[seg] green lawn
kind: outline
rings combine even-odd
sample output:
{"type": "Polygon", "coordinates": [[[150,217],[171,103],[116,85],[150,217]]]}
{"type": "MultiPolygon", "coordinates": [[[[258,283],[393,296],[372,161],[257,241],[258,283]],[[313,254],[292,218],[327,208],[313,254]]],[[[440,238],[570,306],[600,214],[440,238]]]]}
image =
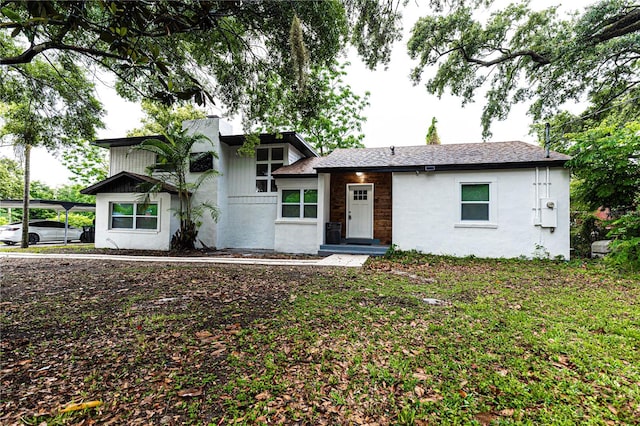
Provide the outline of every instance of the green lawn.
{"type": "MultiPolygon", "coordinates": [[[[5,274],[2,313],[3,384],[10,383],[0,402],[0,422],[67,424],[92,419],[99,423],[234,424],[279,423],[304,424],[634,424],[640,417],[640,277],[607,272],[600,265],[544,261],[452,259],[412,255],[370,261],[363,270],[229,266],[220,267],[143,265],[67,262],[69,280],[44,294],[40,291],[24,291],[29,284],[14,282],[18,269],[5,274]],[[26,393],[53,389],[36,370],[59,362],[54,355],[67,360],[47,370],[46,377],[74,377],[71,384],[54,389],[57,397],[37,407],[37,399],[13,401],[26,393]],[[103,401],[99,408],[62,414],[56,411],[64,402],[103,401]],[[51,331],[37,313],[45,311],[63,332],[51,331]],[[78,268],[86,268],[84,281],[74,281],[71,277],[78,268]],[[425,298],[440,300],[438,306],[424,302],[425,298]],[[37,360],[43,351],[51,361],[37,360]],[[29,343],[16,342],[25,335],[29,343]],[[31,355],[18,355],[27,348],[31,355]]],[[[35,278],[52,270],[50,262],[31,266],[35,278]]]]}

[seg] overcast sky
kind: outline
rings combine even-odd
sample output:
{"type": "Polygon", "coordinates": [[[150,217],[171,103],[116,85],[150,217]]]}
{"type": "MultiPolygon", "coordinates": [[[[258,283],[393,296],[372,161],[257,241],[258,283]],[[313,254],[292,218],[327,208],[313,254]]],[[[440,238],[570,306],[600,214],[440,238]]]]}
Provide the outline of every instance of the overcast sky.
{"type": "MultiPolygon", "coordinates": [[[[363,94],[368,90],[371,94],[369,107],[363,112],[368,119],[363,128],[365,146],[370,147],[414,145],[424,144],[427,131],[433,116],[438,120],[437,129],[442,143],[482,142],[480,119],[483,103],[482,98],[462,108],[459,98],[444,96],[441,100],[427,94],[423,83],[414,87],[409,78],[413,63],[408,56],[406,47],[409,32],[418,18],[429,13],[424,0],[410,0],[408,8],[404,11],[404,38],[394,46],[391,61],[387,70],[369,71],[355,55],[349,55],[351,66],[346,81],[356,93],[363,94]]],[[[142,114],[138,105],[121,100],[113,91],[102,88],[97,96],[108,112],[104,120],[106,128],[99,132],[99,138],[110,138],[123,137],[127,131],[139,125],[142,114]]],[[[493,136],[489,141],[520,140],[536,144],[534,137],[528,134],[531,120],[526,114],[527,106],[519,105],[513,108],[507,121],[494,123],[492,127],[493,136]]],[[[33,170],[32,179],[42,181],[52,186],[68,183],[70,173],[53,157],[42,149],[36,149],[32,154],[33,170]]],[[[564,0],[563,9],[576,9],[584,7],[585,3],[575,0],[564,0]]],[[[545,7],[558,3],[550,0],[532,0],[534,7],[545,7]]],[[[3,149],[0,154],[10,155],[10,149],[3,149]]],[[[236,127],[236,132],[241,132],[242,128],[236,127]]]]}

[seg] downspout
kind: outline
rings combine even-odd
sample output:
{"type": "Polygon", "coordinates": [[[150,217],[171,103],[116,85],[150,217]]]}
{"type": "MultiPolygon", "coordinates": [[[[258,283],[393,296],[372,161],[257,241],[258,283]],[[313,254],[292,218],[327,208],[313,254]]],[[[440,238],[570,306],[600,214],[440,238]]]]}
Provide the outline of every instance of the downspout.
{"type": "Polygon", "coordinates": [[[550,156],[550,125],[547,121],[547,123],[545,123],[545,158],[549,158],[550,156]]]}
{"type": "Polygon", "coordinates": [[[535,213],[534,218],[534,225],[540,225],[540,209],[539,184],[540,186],[539,179],[539,169],[540,168],[536,167],[535,178],[535,192],[534,209],[535,213]]]}
{"type": "Polygon", "coordinates": [[[548,167],[546,167],[546,198],[549,198],[550,196],[550,168],[548,167]]]}

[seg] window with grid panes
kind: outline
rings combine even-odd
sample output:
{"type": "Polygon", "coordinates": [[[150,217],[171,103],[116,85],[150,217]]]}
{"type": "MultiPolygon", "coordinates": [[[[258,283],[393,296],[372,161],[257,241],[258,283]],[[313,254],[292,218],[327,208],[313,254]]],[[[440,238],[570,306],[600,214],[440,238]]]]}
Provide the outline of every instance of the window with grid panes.
{"type": "Polygon", "coordinates": [[[317,218],[317,190],[313,189],[297,189],[291,190],[287,189],[282,191],[282,201],[281,216],[284,218],[317,218]]]}
{"type": "Polygon", "coordinates": [[[115,202],[110,204],[110,229],[158,230],[158,207],[157,203],[119,203],[115,202]]]}
{"type": "Polygon", "coordinates": [[[277,192],[277,188],[272,173],[284,165],[284,148],[280,147],[261,147],[256,149],[256,192],[260,193],[263,192],[277,192]]]}

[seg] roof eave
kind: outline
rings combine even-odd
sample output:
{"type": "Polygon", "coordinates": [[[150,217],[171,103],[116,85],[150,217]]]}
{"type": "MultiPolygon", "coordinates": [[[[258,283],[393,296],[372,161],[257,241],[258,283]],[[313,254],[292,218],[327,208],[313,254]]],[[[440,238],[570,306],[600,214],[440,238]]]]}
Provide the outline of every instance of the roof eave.
{"type": "Polygon", "coordinates": [[[282,174],[274,175],[272,176],[276,179],[284,178],[282,179],[297,178],[316,178],[319,176],[315,173],[311,174],[306,173],[308,174],[282,174]]]}
{"type": "Polygon", "coordinates": [[[426,164],[422,165],[400,166],[379,166],[359,167],[355,166],[339,167],[317,167],[316,170],[319,173],[344,172],[408,172],[423,171],[427,172],[444,171],[486,170],[503,169],[517,169],[537,167],[564,167],[567,160],[564,159],[560,160],[548,160],[528,162],[483,163],[471,164],[454,164],[432,165],[426,164]]]}
{"type": "MultiPolygon", "coordinates": [[[[100,193],[100,189],[113,182],[120,179],[124,178],[128,178],[136,180],[140,183],[154,181],[161,182],[156,179],[144,177],[130,172],[123,171],[119,173],[101,181],[89,187],[80,190],[80,193],[86,195],[96,195],[100,193]]],[[[178,194],[177,188],[171,187],[167,184],[162,183],[163,189],[158,192],[163,192],[173,194],[178,194]]]]}
{"type": "MultiPolygon", "coordinates": [[[[259,135],[260,141],[261,144],[290,143],[304,155],[307,157],[319,157],[319,155],[311,145],[302,138],[302,136],[295,132],[289,131],[291,132],[267,133],[263,133],[259,135]]],[[[229,146],[241,146],[246,140],[246,134],[239,134],[237,135],[221,135],[219,140],[229,146]]]]}
{"type": "Polygon", "coordinates": [[[106,139],[102,139],[96,140],[90,143],[93,145],[105,148],[118,147],[129,146],[133,146],[141,144],[144,140],[151,139],[156,139],[165,140],[165,136],[161,135],[149,135],[147,136],[141,136],[118,138],[106,139]]]}

